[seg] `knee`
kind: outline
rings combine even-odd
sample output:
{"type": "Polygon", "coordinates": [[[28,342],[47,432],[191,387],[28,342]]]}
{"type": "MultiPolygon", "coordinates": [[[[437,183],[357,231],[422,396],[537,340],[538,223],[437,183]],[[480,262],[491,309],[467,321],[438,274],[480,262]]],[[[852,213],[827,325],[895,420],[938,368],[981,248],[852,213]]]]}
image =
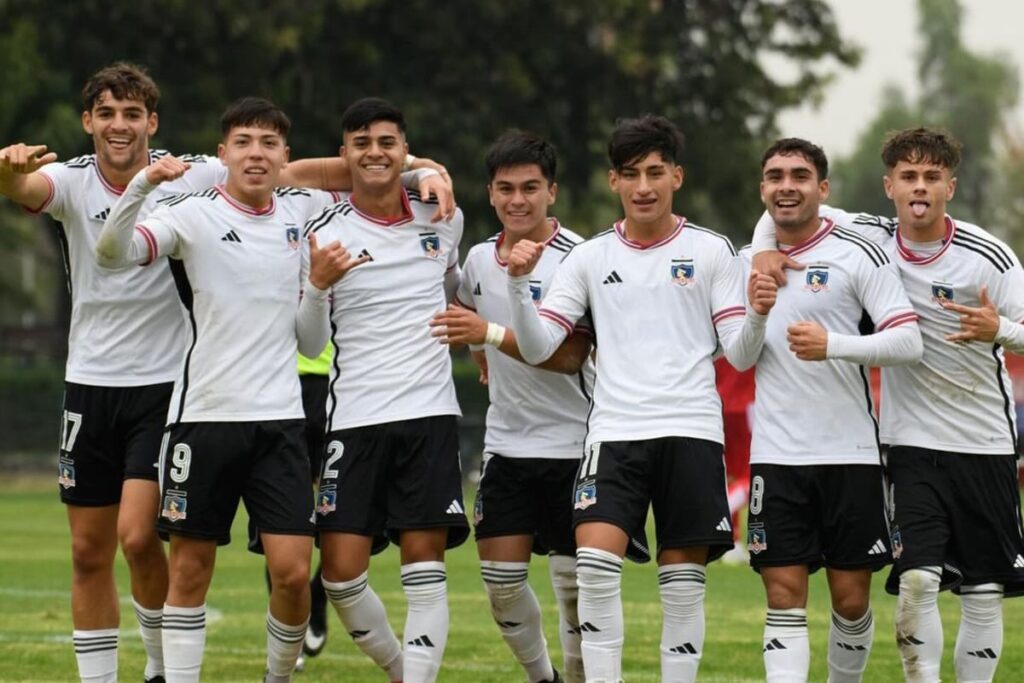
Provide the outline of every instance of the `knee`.
{"type": "Polygon", "coordinates": [[[904,571],[900,576],[898,610],[902,607],[919,606],[924,606],[937,601],[941,580],[941,568],[935,567],[927,568],[914,568],[904,571]]]}
{"type": "Polygon", "coordinates": [[[622,560],[611,553],[591,548],[578,550],[577,575],[577,585],[581,595],[588,595],[594,598],[611,598],[619,595],[621,584],[621,572],[622,560]]]}
{"type": "Polygon", "coordinates": [[[131,566],[136,566],[148,563],[155,560],[164,561],[163,550],[156,532],[155,527],[149,527],[145,525],[134,525],[130,527],[125,526],[119,527],[119,537],[121,548],[127,562],[131,566]]]}
{"type": "Polygon", "coordinates": [[[527,580],[523,580],[509,583],[493,583],[485,581],[485,585],[493,614],[502,613],[517,602],[526,590],[528,585],[527,580]]]}
{"type": "Polygon", "coordinates": [[[293,562],[284,566],[270,570],[272,587],[274,591],[280,591],[289,595],[298,596],[309,589],[309,563],[293,562]]]}
{"type": "Polygon", "coordinates": [[[72,538],[72,565],[75,576],[79,578],[89,578],[112,573],[115,548],[93,537],[83,535],[72,538]]]}
{"type": "Polygon", "coordinates": [[[833,596],[832,605],[833,611],[841,617],[849,621],[855,621],[863,617],[867,612],[869,608],[869,594],[860,592],[850,592],[845,594],[833,596]]]}
{"type": "Polygon", "coordinates": [[[805,607],[807,598],[807,585],[799,581],[772,580],[767,582],[765,586],[768,607],[772,609],[792,609],[805,607]]]}
{"type": "Polygon", "coordinates": [[[1002,610],[1003,588],[1001,584],[992,583],[977,586],[965,587],[961,594],[961,611],[963,621],[976,626],[994,626],[1002,623],[1002,610]]]}
{"type": "Polygon", "coordinates": [[[170,577],[170,582],[175,592],[191,596],[199,594],[204,594],[212,576],[213,566],[213,558],[201,555],[177,553],[172,555],[169,563],[170,577]]]}

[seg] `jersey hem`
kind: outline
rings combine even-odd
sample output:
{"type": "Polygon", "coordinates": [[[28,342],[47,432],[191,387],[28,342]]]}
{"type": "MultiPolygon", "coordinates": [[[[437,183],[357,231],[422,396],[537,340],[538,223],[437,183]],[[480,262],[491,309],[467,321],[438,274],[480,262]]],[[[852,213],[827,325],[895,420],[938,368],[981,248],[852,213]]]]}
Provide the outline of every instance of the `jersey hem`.
{"type": "Polygon", "coordinates": [[[786,457],[769,455],[759,456],[751,455],[749,464],[764,464],[801,467],[799,466],[861,465],[880,466],[880,457],[877,452],[867,456],[863,455],[852,456],[848,455],[840,455],[828,457],[820,456],[790,456],[786,457]]]}
{"type": "Polygon", "coordinates": [[[385,414],[354,421],[347,421],[343,422],[331,421],[328,431],[338,431],[342,430],[390,423],[431,417],[451,415],[457,417],[462,417],[461,410],[457,407],[452,408],[440,409],[433,411],[407,413],[385,414]]]}
{"type": "Polygon", "coordinates": [[[246,422],[257,422],[287,420],[305,419],[304,411],[300,410],[284,414],[277,413],[273,414],[206,414],[198,416],[190,415],[186,409],[179,420],[168,420],[168,424],[202,423],[221,422],[225,423],[246,422]]]}
{"type": "Polygon", "coordinates": [[[932,451],[937,451],[954,455],[1016,455],[1012,444],[1008,443],[1001,447],[995,447],[991,449],[981,449],[974,446],[969,446],[962,444],[941,444],[933,441],[927,442],[918,442],[914,440],[907,440],[889,439],[883,436],[881,441],[889,447],[909,447],[932,451]]]}
{"type": "Polygon", "coordinates": [[[101,377],[65,372],[65,382],[90,386],[107,387],[141,387],[175,382],[179,377],[181,371],[177,370],[165,375],[141,376],[135,374],[128,377],[112,377],[106,374],[101,377]]]}
{"type": "Polygon", "coordinates": [[[496,455],[510,459],[536,459],[559,460],[580,460],[584,452],[583,444],[581,443],[578,450],[573,452],[564,450],[554,451],[532,450],[528,451],[520,450],[511,450],[498,448],[484,447],[483,454],[496,455]]]}
{"type": "Polygon", "coordinates": [[[603,433],[595,430],[589,435],[585,444],[586,449],[595,443],[602,442],[632,442],[674,437],[700,439],[724,445],[724,436],[722,432],[710,433],[696,430],[674,429],[666,428],[666,429],[643,432],[613,433],[603,433]]]}

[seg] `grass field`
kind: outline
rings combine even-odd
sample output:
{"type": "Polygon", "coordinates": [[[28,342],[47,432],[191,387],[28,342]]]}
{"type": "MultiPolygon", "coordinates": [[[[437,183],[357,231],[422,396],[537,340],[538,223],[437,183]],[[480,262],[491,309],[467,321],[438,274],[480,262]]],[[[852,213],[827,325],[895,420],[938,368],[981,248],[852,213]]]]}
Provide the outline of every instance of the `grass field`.
{"type": "MultiPolygon", "coordinates": [[[[72,648],[68,590],[70,573],[69,548],[64,510],[49,479],[29,478],[4,481],[0,491],[0,681],[77,681],[72,648]]],[[[209,614],[204,680],[217,681],[261,681],[264,657],[266,597],[260,559],[244,550],[244,511],[236,524],[235,542],[219,552],[216,575],[208,598],[209,614]]],[[[707,638],[700,681],[734,683],[763,680],[760,646],[764,611],[763,594],[759,580],[748,568],[714,564],[709,571],[707,595],[707,638]]],[[[473,549],[469,544],[448,555],[451,628],[441,681],[523,681],[490,616],[473,549]]],[[[655,567],[626,565],[623,580],[626,638],[624,671],[627,682],[658,681],[660,613],[655,567]]],[[[296,676],[298,683],[326,681],[379,682],[384,678],[353,646],[332,613],[332,629],[324,654],[307,662],[306,671],[296,676]]],[[[895,599],[881,592],[882,573],[875,580],[876,639],[865,681],[882,682],[903,680],[891,629],[895,599]]],[[[1005,646],[997,680],[1006,683],[1024,680],[1024,601],[1006,601],[1005,646]]],[[[118,574],[122,599],[121,680],[141,681],[144,657],[127,594],[127,571],[119,559],[118,574]]],[[[390,549],[375,559],[370,572],[372,584],[388,607],[393,626],[400,629],[404,619],[404,599],[399,580],[397,551],[390,549]]],[[[826,642],[829,608],[823,576],[813,578],[809,620],[812,644],[812,681],[826,681],[826,642]]],[[[547,579],[546,560],[535,557],[530,578],[544,608],[545,630],[557,666],[559,659],[555,604],[547,579]]],[[[947,637],[943,679],[953,681],[952,652],[958,618],[958,600],[943,594],[941,605],[947,637]]]]}

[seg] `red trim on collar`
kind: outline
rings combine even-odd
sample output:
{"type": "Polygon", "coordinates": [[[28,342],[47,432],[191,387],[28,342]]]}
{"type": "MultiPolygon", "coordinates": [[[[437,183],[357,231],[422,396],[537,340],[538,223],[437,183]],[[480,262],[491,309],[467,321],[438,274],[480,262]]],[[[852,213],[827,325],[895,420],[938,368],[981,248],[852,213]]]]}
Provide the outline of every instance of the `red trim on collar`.
{"type": "Polygon", "coordinates": [[[667,236],[655,242],[645,244],[626,237],[624,233],[624,220],[617,221],[614,225],[614,229],[617,236],[623,243],[631,248],[639,250],[644,250],[656,248],[669,242],[675,238],[682,230],[685,226],[687,221],[683,216],[676,216],[677,224],[674,230],[667,236]]]}
{"type": "Polygon", "coordinates": [[[907,262],[914,265],[926,265],[936,261],[947,251],[951,244],[956,231],[956,224],[949,215],[945,216],[946,228],[946,233],[943,239],[943,245],[936,253],[929,255],[920,255],[915,253],[905,245],[899,229],[896,230],[896,237],[897,251],[901,258],[907,262]]]}
{"type": "Polygon", "coordinates": [[[809,250],[821,242],[831,233],[835,225],[829,218],[822,218],[819,229],[808,238],[802,242],[794,246],[787,248],[780,248],[779,251],[787,256],[792,257],[809,250]]]}
{"type": "Polygon", "coordinates": [[[355,195],[350,195],[349,202],[355,212],[361,217],[375,224],[385,227],[390,227],[411,221],[414,217],[406,190],[403,187],[401,191],[402,214],[391,217],[384,217],[372,215],[364,212],[356,205],[356,199],[355,195]]]}
{"type": "Polygon", "coordinates": [[[107,180],[100,169],[99,159],[97,156],[94,166],[96,173],[103,187],[109,192],[117,196],[121,196],[126,188],[126,185],[119,186],[114,184],[107,180]]]}
{"type": "Polygon", "coordinates": [[[214,188],[228,204],[233,208],[244,214],[252,216],[265,216],[273,214],[276,209],[276,197],[271,193],[271,203],[262,209],[256,209],[240,202],[231,197],[226,191],[223,185],[218,185],[214,188]]]}

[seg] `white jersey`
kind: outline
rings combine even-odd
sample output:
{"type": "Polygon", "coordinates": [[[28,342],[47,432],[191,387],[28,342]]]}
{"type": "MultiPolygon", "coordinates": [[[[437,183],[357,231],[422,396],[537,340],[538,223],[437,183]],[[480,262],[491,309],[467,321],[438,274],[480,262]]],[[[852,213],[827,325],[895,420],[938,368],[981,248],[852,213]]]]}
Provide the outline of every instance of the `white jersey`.
{"type": "MultiPolygon", "coordinates": [[[[183,314],[166,259],[148,268],[105,269],[97,265],[94,255],[96,241],[111,207],[122,193],[124,188],[114,186],[101,175],[94,153],[60,163],[47,164],[39,172],[50,184],[50,195],[37,211],[47,212],[61,224],[59,235],[71,301],[71,310],[66,377],[68,382],[100,386],[141,386],[173,381],[178,373],[186,339],[183,314]]],[[[162,185],[151,193],[139,214],[142,218],[155,208],[158,200],[176,194],[210,187],[226,178],[226,169],[215,157],[189,156],[192,167],[182,178],[162,185]]],[[[150,164],[168,152],[151,150],[149,154],[150,164]]]]}
{"type": "Polygon", "coordinates": [[[940,248],[929,254],[918,254],[905,244],[898,232],[896,220],[826,208],[825,215],[881,243],[901,270],[904,287],[919,318],[925,353],[920,364],[883,369],[883,395],[881,415],[881,434],[883,443],[970,454],[1004,454],[1016,451],[1016,419],[1012,390],[1001,345],[981,342],[957,343],[946,341],[945,337],[960,330],[959,314],[941,308],[942,299],[974,307],[980,306],[979,289],[987,284],[989,295],[1002,315],[1016,322],[1024,322],[1024,273],[1019,260],[1009,247],[978,226],[946,217],[947,231],[940,248]]]}
{"type": "Polygon", "coordinates": [[[578,319],[589,313],[594,328],[597,353],[597,374],[587,442],[643,440],[671,436],[691,437],[723,443],[721,402],[716,390],[713,356],[718,345],[716,325],[745,315],[743,269],[728,238],[678,218],[674,232],[654,244],[642,245],[626,238],[622,222],[574,248],[561,264],[538,314],[562,326],[567,335],[578,319]]]}
{"type": "Polygon", "coordinates": [[[317,190],[276,188],[270,206],[257,211],[236,201],[219,186],[204,191],[171,198],[137,225],[134,240],[144,240],[152,261],[165,256],[171,257],[191,333],[184,361],[180,362],[167,422],[231,422],[303,418],[301,391],[294,361],[297,353],[296,314],[300,299],[304,221],[339,198],[337,194],[317,190]]]}
{"type": "Polygon", "coordinates": [[[361,213],[349,198],[309,219],[305,230],[315,232],[320,246],[339,240],[353,256],[367,254],[371,260],[350,271],[331,288],[330,317],[335,354],[332,362],[328,408],[329,431],[441,415],[461,415],[455,393],[449,351],[430,334],[429,320],[446,308],[444,280],[446,272],[458,268],[458,246],[464,226],[461,212],[450,222],[430,222],[436,205],[422,202],[417,192],[403,190],[404,214],[394,219],[383,219],[361,213]]]}
{"type": "MultiPolygon", "coordinates": [[[[790,273],[787,284],[778,290],[777,300],[768,317],[764,345],[756,367],[756,392],[750,462],[789,465],[880,464],[878,430],[873,411],[867,368],[844,360],[802,361],[789,348],[786,331],[790,325],[805,320],[820,323],[828,332],[857,336],[862,315],[867,313],[879,331],[917,320],[901,284],[899,272],[882,248],[859,234],[837,227],[826,218],[817,232],[802,243],[781,251],[807,267],[790,273]]],[[[749,273],[750,249],[740,251],[749,273]]]]}
{"type": "MultiPolygon", "coordinates": [[[[588,359],[578,375],[567,375],[537,368],[514,359],[490,345],[484,347],[488,366],[488,389],[490,404],[487,412],[484,451],[508,457],[579,459],[583,452],[594,372],[592,361],[588,359]]],[[[458,304],[478,312],[483,319],[508,327],[511,323],[506,270],[508,264],[499,257],[499,248],[504,238],[504,232],[470,249],[463,267],[462,279],[456,298],[458,304]]],[[[530,287],[535,301],[539,306],[563,257],[584,239],[554,222],[554,233],[545,243],[545,251],[531,274],[530,287]]],[[[575,330],[592,336],[590,326],[580,320],[575,330]]]]}

